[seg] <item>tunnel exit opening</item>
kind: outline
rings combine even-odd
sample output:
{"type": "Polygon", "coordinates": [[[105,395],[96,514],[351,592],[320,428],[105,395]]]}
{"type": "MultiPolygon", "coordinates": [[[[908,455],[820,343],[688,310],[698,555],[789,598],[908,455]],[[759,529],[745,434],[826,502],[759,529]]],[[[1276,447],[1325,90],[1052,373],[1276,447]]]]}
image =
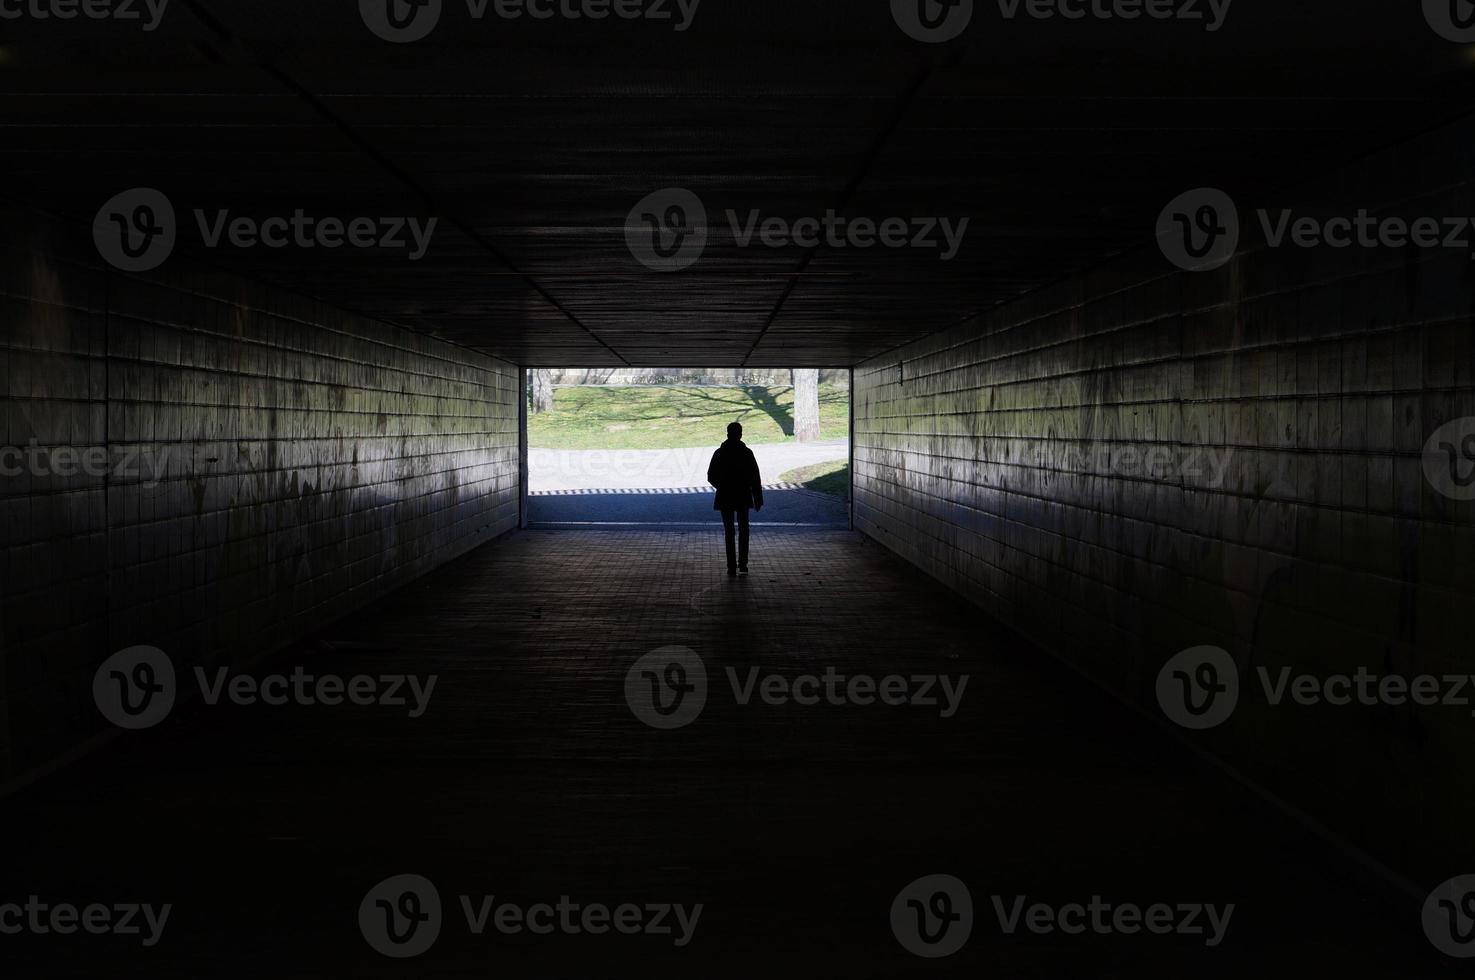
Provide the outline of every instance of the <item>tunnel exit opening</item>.
{"type": "Polygon", "coordinates": [[[827,529],[850,527],[851,469],[851,373],[849,369],[644,368],[528,368],[523,371],[522,425],[522,526],[541,529],[636,528],[652,529],[721,526],[708,476],[714,452],[728,437],[728,426],[737,423],[758,467],[762,506],[749,515],[754,526],[827,529]]]}

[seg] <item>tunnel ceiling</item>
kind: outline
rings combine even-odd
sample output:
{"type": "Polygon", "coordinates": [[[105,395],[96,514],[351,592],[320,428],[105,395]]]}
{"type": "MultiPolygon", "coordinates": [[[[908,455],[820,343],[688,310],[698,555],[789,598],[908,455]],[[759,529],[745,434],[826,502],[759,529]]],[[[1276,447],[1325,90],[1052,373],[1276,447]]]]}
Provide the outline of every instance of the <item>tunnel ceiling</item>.
{"type": "Polygon", "coordinates": [[[172,0],[155,31],[127,21],[0,19],[0,151],[7,197],[90,225],[103,201],[130,187],[159,188],[178,211],[179,241],[171,261],[202,261],[528,365],[847,366],[1151,241],[1158,211],[1178,192],[1209,184],[1260,201],[1317,178],[1337,165],[1461,115],[1475,70],[1471,52],[1434,34],[1415,1],[1235,0],[1217,32],[1191,21],[1003,19],[999,2],[979,0],[966,32],[946,44],[919,43],[900,30],[887,0],[702,0],[684,31],[677,0],[660,0],[675,20],[510,19],[472,16],[466,0],[446,0],[436,29],[417,43],[391,44],[372,34],[353,0],[172,0]],[[194,210],[260,218],[302,210],[313,217],[438,217],[428,253],[412,262],[403,250],[204,247],[194,210]],[[772,247],[736,241],[727,216],[820,217],[831,209],[848,218],[969,219],[960,250],[947,262],[938,248],[772,247]],[[709,214],[706,250],[680,272],[647,269],[627,246],[625,226],[637,201],[670,186],[693,192],[709,214]]]}

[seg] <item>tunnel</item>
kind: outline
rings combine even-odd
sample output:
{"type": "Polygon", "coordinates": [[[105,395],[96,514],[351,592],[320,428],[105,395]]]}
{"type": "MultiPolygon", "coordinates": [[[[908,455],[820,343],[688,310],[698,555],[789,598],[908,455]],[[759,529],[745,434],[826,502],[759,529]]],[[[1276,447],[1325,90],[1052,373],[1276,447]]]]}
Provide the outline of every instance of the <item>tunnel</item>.
{"type": "Polygon", "coordinates": [[[0,0],[0,540],[0,962],[13,977],[1048,977],[1455,976],[1475,957],[1475,665],[1468,628],[1475,591],[1475,8],[1460,0],[413,0],[0,0]],[[716,513],[738,442],[699,441],[679,478],[621,484],[656,495],[639,517],[598,517],[585,483],[543,500],[529,388],[553,368],[636,375],[701,368],[742,377],[824,369],[846,489],[824,512],[755,445],[762,472],[716,513]],[[740,575],[724,567],[723,513],[744,516],[766,491],[740,575]]]}

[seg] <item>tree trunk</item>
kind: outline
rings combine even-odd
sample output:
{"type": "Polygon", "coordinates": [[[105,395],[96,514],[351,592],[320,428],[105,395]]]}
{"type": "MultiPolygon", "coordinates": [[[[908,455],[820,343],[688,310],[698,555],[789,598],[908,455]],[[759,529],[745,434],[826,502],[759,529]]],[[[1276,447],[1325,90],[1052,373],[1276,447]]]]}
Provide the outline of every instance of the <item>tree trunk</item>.
{"type": "Polygon", "coordinates": [[[818,371],[814,369],[793,369],[792,375],[795,398],[794,418],[795,422],[795,434],[800,442],[817,441],[820,437],[820,418],[818,394],[818,371]]]}
{"type": "Polygon", "coordinates": [[[534,415],[553,410],[554,392],[550,371],[543,369],[535,369],[531,371],[532,385],[532,397],[531,410],[534,415]]]}

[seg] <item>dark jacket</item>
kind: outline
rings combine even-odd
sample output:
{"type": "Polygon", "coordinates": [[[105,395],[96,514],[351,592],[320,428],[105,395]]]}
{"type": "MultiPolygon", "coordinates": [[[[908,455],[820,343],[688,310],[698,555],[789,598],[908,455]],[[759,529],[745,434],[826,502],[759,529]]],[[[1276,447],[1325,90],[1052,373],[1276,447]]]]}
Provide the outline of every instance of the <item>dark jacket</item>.
{"type": "Polygon", "coordinates": [[[742,441],[729,439],[716,450],[710,463],[707,478],[710,484],[717,489],[713,510],[744,510],[763,507],[763,500],[761,478],[754,454],[742,441]]]}

